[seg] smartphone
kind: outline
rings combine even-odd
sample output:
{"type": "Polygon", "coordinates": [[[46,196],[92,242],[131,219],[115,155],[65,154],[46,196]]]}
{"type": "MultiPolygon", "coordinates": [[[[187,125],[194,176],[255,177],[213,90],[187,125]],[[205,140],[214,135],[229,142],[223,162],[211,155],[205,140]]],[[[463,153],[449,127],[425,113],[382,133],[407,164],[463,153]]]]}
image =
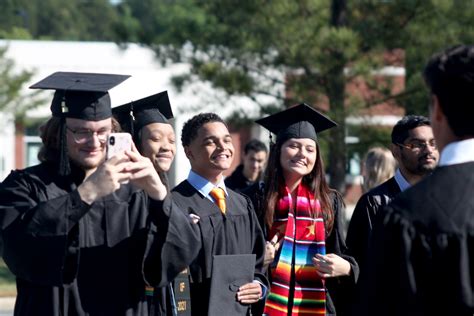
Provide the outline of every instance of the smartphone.
{"type": "Polygon", "coordinates": [[[106,153],[107,151],[106,158],[108,159],[127,150],[131,150],[132,146],[132,139],[131,134],[127,133],[110,133],[107,139],[107,148],[106,153]]]}

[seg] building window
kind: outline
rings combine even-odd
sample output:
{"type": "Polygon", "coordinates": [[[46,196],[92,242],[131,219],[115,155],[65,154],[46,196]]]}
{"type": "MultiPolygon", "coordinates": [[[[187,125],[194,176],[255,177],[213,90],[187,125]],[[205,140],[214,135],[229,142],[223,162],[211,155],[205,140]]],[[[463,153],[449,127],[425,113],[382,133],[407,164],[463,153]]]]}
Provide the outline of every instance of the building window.
{"type": "Polygon", "coordinates": [[[25,148],[24,165],[26,167],[37,165],[39,162],[38,157],[38,153],[42,145],[41,139],[39,136],[39,126],[44,123],[44,119],[40,119],[32,122],[25,128],[25,135],[23,139],[25,148]]]}
{"type": "Polygon", "coordinates": [[[26,149],[25,152],[25,166],[28,167],[36,165],[39,163],[38,157],[38,153],[42,145],[41,140],[39,136],[25,136],[24,140],[26,149]]]}

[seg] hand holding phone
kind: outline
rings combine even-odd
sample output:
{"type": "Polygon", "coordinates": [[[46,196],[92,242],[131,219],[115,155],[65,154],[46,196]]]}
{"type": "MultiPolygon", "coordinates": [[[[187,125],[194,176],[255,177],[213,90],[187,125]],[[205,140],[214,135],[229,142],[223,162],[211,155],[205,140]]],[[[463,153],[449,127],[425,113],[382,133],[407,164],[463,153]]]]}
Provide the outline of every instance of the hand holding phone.
{"type": "Polygon", "coordinates": [[[120,154],[127,150],[131,150],[132,148],[132,139],[131,134],[127,133],[110,133],[107,139],[107,151],[106,158],[107,160],[114,156],[118,154],[120,154]]]}

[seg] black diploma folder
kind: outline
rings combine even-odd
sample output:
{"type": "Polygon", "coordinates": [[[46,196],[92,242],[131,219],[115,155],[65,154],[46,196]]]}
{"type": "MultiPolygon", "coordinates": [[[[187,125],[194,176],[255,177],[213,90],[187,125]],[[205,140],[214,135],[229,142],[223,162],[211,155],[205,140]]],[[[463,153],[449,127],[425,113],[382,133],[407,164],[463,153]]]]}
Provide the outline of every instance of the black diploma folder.
{"type": "Polygon", "coordinates": [[[217,316],[221,315],[232,316],[237,316],[248,315],[250,305],[238,303],[236,295],[240,286],[252,282],[254,279],[255,264],[256,258],[255,254],[243,254],[241,255],[214,255],[211,277],[211,281],[208,316],[217,316]]]}

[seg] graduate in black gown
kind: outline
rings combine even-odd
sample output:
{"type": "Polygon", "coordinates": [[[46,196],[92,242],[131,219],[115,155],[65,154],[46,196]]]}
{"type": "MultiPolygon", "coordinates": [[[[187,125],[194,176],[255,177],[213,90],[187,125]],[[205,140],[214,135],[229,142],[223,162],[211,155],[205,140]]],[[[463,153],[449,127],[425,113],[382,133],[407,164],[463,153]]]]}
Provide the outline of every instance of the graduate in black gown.
{"type": "Polygon", "coordinates": [[[407,115],[397,122],[392,130],[391,137],[392,144],[390,146],[393,155],[398,165],[395,175],[383,183],[377,186],[361,196],[355,207],[348,229],[346,240],[349,254],[355,258],[362,270],[365,265],[367,250],[376,215],[381,210],[388,204],[401,192],[420,181],[425,177],[431,174],[437,164],[439,156],[429,119],[427,117],[416,115],[407,115]]]}
{"type": "MultiPolygon", "coordinates": [[[[266,279],[261,273],[264,253],[264,238],[251,203],[248,198],[225,187],[223,173],[231,167],[234,151],[231,136],[224,121],[214,113],[202,113],[187,121],[183,127],[181,140],[192,169],[187,179],[174,188],[171,193],[171,199],[165,199],[163,208],[170,208],[177,207],[196,222],[200,231],[201,241],[195,245],[199,252],[190,263],[192,315],[216,315],[209,311],[223,307],[229,309],[221,315],[236,315],[231,311],[238,310],[237,315],[246,315],[251,304],[258,302],[264,294],[266,279]],[[246,255],[255,254],[256,259],[251,271],[257,282],[237,283],[229,284],[222,290],[226,291],[230,289],[235,293],[226,301],[213,301],[211,290],[211,277],[214,271],[213,262],[214,257],[224,255],[246,255]],[[211,191],[217,188],[225,192],[225,206],[223,211],[216,203],[218,198],[213,197],[211,191]]],[[[156,266],[165,258],[158,256],[152,257],[156,253],[153,248],[148,251],[149,255],[145,264],[145,272],[148,282],[155,284],[160,282],[160,277],[157,273],[156,266]]],[[[231,276],[234,271],[230,265],[225,272],[231,276]]]]}
{"type": "MultiPolygon", "coordinates": [[[[160,220],[166,221],[169,231],[193,230],[192,223],[178,212],[165,214],[156,212],[166,195],[167,191],[149,159],[142,157],[134,147],[105,161],[107,135],[114,130],[109,96],[107,90],[124,80],[129,76],[57,72],[31,87],[56,90],[51,106],[53,116],[42,129],[43,148],[40,153],[41,164],[22,170],[13,171],[0,186],[0,222],[5,245],[3,256],[6,263],[16,277],[17,283],[17,296],[14,315],[147,315],[142,264],[149,228],[148,222],[160,220]]],[[[175,260],[177,272],[186,265],[180,265],[180,258],[168,252],[175,260]]],[[[193,238],[193,234],[187,233],[188,238],[193,238]]],[[[195,238],[188,243],[196,243],[195,238]]]]}
{"type": "Polygon", "coordinates": [[[225,178],[225,183],[227,187],[233,189],[234,191],[241,192],[250,186],[261,180],[262,178],[267,161],[268,150],[263,142],[257,139],[253,139],[245,144],[242,159],[242,163],[236,167],[236,169],[229,176],[225,178]]]}
{"type": "Polygon", "coordinates": [[[399,195],[394,200],[377,219],[368,253],[368,269],[362,271],[361,279],[362,285],[360,304],[354,311],[355,315],[474,315],[474,280],[473,275],[474,259],[474,194],[474,126],[471,121],[474,116],[474,46],[462,45],[450,48],[435,55],[430,59],[424,71],[425,80],[431,92],[430,119],[435,139],[441,154],[438,166],[431,175],[399,195]]]}
{"type": "Polygon", "coordinates": [[[349,301],[347,287],[355,284],[359,274],[358,266],[354,258],[344,254],[346,248],[342,233],[343,229],[342,212],[344,205],[341,195],[329,187],[325,180],[318,138],[320,132],[338,125],[308,105],[304,103],[255,121],[276,135],[276,144],[270,144],[270,154],[263,185],[255,185],[243,192],[250,196],[265,227],[267,242],[265,260],[274,292],[269,294],[264,311],[269,315],[297,315],[323,313],[330,315],[344,315],[349,301]],[[288,205],[283,199],[290,199],[294,201],[290,209],[277,209],[282,205],[288,205]],[[289,285],[282,282],[285,269],[288,273],[287,278],[289,285]],[[315,222],[324,223],[316,231],[315,222]],[[314,297],[322,292],[327,293],[322,297],[314,297]],[[307,210],[304,205],[311,205],[307,210]],[[306,225],[314,220],[313,224],[306,225]]]}
{"type": "MultiPolygon", "coordinates": [[[[175,133],[170,121],[173,117],[172,111],[168,95],[166,91],[113,108],[114,117],[119,121],[123,130],[130,132],[133,136],[134,141],[140,153],[151,160],[163,183],[165,183],[169,190],[167,173],[170,169],[176,153],[175,133]]],[[[189,291],[189,276],[188,269],[185,269],[177,278],[165,286],[154,288],[148,285],[146,293],[149,298],[149,309],[150,315],[163,316],[191,315],[191,305],[189,291]]]]}

